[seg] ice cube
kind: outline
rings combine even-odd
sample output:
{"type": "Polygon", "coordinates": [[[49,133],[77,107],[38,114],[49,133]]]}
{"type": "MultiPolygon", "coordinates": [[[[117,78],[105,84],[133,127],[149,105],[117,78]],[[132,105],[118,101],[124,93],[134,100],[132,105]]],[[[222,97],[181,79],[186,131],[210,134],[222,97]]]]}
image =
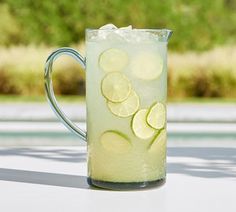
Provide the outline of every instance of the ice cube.
{"type": "Polygon", "coordinates": [[[132,27],[132,25],[127,26],[125,27],[117,28],[114,24],[110,23],[99,28],[98,32],[97,32],[96,36],[93,37],[94,40],[103,40],[120,41],[124,41],[134,43],[146,41],[149,41],[150,39],[150,33],[145,31],[141,31],[132,27]]]}
{"type": "Polygon", "coordinates": [[[125,39],[129,42],[134,43],[148,41],[149,39],[149,32],[143,31],[139,31],[141,30],[135,29],[133,27],[132,32],[132,33],[127,32],[126,35],[127,33],[127,39],[125,39]]]}
{"type": "Polygon", "coordinates": [[[107,39],[108,35],[113,32],[113,31],[117,29],[118,28],[114,25],[110,23],[108,24],[107,24],[99,28],[98,34],[97,38],[100,39],[104,40],[107,39]]]}
{"type": "Polygon", "coordinates": [[[107,33],[106,38],[107,40],[114,41],[124,41],[124,37],[120,32],[119,34],[118,30],[114,30],[116,31],[109,31],[111,32],[107,33]]]}
{"type": "Polygon", "coordinates": [[[121,40],[125,41],[123,40],[127,41],[129,36],[130,36],[130,30],[132,30],[132,26],[130,25],[126,27],[122,27],[115,30],[116,38],[117,39],[121,40]]]}
{"type": "Polygon", "coordinates": [[[107,29],[110,30],[114,29],[118,29],[117,28],[114,24],[110,23],[105,25],[104,25],[98,29],[105,29],[103,30],[107,29]]]}
{"type": "Polygon", "coordinates": [[[130,25],[126,27],[121,27],[117,30],[132,30],[132,25],[130,25]]]}

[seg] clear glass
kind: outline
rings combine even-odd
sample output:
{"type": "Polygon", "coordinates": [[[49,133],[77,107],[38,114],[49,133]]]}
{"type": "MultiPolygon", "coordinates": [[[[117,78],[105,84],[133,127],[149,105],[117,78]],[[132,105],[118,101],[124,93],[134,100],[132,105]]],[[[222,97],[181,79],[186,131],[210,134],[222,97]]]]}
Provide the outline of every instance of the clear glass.
{"type": "Polygon", "coordinates": [[[160,185],[165,182],[166,170],[166,109],[167,87],[167,43],[173,31],[165,29],[161,30],[141,29],[129,30],[131,29],[115,30],[100,30],[86,29],[86,65],[82,57],[76,51],[71,53],[72,49],[64,48],[62,52],[69,54],[77,59],[81,64],[86,66],[86,94],[87,116],[87,133],[83,132],[68,119],[61,111],[55,99],[52,87],[51,77],[53,58],[58,56],[58,50],[51,55],[47,61],[45,71],[45,84],[48,97],[50,103],[56,113],[67,127],[87,141],[88,151],[88,181],[91,185],[109,189],[121,190],[145,188],[160,185]]]}

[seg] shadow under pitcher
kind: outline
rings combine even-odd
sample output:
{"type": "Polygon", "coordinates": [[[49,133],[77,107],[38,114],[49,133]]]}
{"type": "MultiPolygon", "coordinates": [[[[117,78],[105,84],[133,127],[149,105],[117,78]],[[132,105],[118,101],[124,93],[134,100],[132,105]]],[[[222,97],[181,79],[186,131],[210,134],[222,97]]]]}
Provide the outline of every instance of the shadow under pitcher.
{"type": "Polygon", "coordinates": [[[165,181],[166,173],[166,143],[167,139],[166,130],[166,109],[167,87],[167,43],[173,31],[166,29],[124,29],[86,29],[86,60],[75,50],[71,48],[61,48],[55,51],[48,57],[45,67],[45,87],[48,100],[53,110],[66,127],[85,141],[87,142],[88,156],[88,184],[106,189],[123,190],[138,189],[162,185],[165,181]],[[82,130],[69,120],[59,107],[53,91],[52,80],[52,73],[53,63],[60,55],[69,55],[76,59],[86,71],[86,96],[87,118],[87,133],[82,130]]]}

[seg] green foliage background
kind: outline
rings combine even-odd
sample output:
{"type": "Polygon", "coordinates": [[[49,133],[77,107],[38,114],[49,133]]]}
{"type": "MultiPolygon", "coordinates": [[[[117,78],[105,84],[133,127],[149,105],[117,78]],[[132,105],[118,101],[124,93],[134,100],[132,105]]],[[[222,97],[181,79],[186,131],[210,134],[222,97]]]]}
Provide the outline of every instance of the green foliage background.
{"type": "MultiPolygon", "coordinates": [[[[213,97],[236,98],[236,92],[236,0],[107,0],[0,0],[0,95],[16,95],[35,96],[44,95],[43,78],[44,64],[48,55],[57,47],[66,46],[71,46],[80,50],[84,49],[84,34],[85,28],[97,28],[108,23],[113,23],[119,27],[131,25],[136,28],[168,28],[173,30],[174,34],[169,42],[168,69],[169,96],[173,98],[204,97],[213,97]]],[[[85,95],[85,77],[79,65],[73,61],[61,60],[54,72],[54,88],[57,94],[66,95],[85,95]],[[70,70],[66,76],[64,70],[70,70]]]]}
{"type": "Polygon", "coordinates": [[[63,46],[67,46],[79,42],[84,39],[84,28],[97,28],[109,22],[111,22],[118,26],[126,26],[130,24],[137,28],[169,28],[174,31],[174,35],[170,43],[170,48],[177,51],[194,50],[205,50],[218,45],[235,43],[236,39],[236,0],[141,0],[50,0],[0,0],[0,45],[30,44],[31,43],[63,46]]]}

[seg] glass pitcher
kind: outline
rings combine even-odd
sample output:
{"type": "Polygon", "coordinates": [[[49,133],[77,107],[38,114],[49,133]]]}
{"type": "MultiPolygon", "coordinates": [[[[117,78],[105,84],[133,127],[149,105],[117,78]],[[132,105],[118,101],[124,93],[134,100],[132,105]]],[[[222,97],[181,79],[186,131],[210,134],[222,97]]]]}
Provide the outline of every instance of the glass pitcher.
{"type": "Polygon", "coordinates": [[[82,57],[80,53],[71,48],[61,48],[55,51],[48,57],[45,67],[45,87],[48,100],[53,110],[67,128],[87,142],[88,156],[88,183],[93,186],[116,190],[135,189],[150,187],[161,185],[165,182],[166,172],[166,143],[167,139],[166,130],[166,109],[167,87],[167,43],[173,31],[164,29],[86,29],[86,59],[82,57]],[[86,71],[86,96],[87,118],[87,133],[82,130],[69,120],[67,116],[62,112],[55,98],[52,85],[52,73],[53,63],[59,56],[64,54],[69,55],[76,59],[86,71]]]}

